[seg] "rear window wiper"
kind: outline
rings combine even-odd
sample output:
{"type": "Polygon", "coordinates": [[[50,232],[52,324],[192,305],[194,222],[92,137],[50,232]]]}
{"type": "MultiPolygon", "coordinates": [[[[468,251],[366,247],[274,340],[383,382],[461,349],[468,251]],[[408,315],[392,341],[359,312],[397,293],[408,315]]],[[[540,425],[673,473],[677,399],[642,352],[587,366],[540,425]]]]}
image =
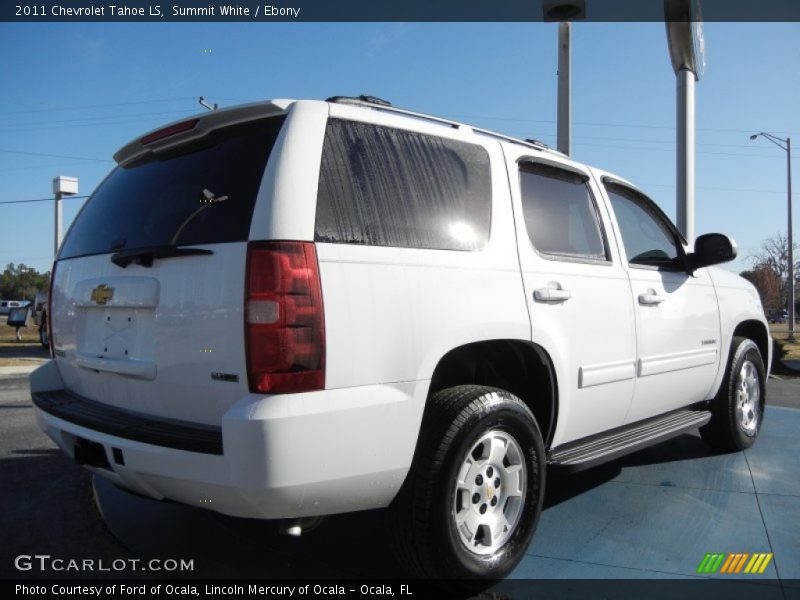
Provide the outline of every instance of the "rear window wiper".
{"type": "Polygon", "coordinates": [[[138,264],[145,267],[151,267],[155,259],[200,255],[210,255],[214,252],[207,249],[186,247],[188,248],[180,248],[173,245],[164,245],[124,250],[114,253],[110,258],[111,262],[123,268],[132,263],[138,264]]]}

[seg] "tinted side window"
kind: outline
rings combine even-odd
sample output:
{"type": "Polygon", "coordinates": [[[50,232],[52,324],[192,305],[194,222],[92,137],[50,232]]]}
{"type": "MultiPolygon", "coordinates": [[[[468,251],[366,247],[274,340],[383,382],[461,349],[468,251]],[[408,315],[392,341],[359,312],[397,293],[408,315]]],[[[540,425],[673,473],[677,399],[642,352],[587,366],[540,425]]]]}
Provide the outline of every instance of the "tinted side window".
{"type": "Polygon", "coordinates": [[[569,171],[537,163],[525,163],[520,166],[520,178],[523,212],[527,230],[531,243],[540,253],[568,257],[606,261],[607,257],[599,218],[586,178],[569,171]]]}
{"type": "Polygon", "coordinates": [[[660,266],[668,266],[676,261],[678,256],[675,234],[649,200],[629,188],[611,183],[605,185],[619,225],[628,261],[635,264],[646,264],[660,266]]]}
{"type": "Polygon", "coordinates": [[[315,241],[432,249],[475,250],[482,248],[489,239],[491,213],[491,187],[489,157],[484,149],[475,145],[397,129],[363,123],[331,119],[326,130],[320,174],[315,233],[315,241]]]}
{"type": "Polygon", "coordinates": [[[198,141],[188,143],[168,152],[148,156],[131,164],[117,167],[96,190],[78,215],[63,244],[59,257],[65,258],[161,245],[185,245],[223,243],[247,240],[254,206],[266,163],[283,122],[284,117],[275,117],[224,128],[213,132],[198,141]]]}

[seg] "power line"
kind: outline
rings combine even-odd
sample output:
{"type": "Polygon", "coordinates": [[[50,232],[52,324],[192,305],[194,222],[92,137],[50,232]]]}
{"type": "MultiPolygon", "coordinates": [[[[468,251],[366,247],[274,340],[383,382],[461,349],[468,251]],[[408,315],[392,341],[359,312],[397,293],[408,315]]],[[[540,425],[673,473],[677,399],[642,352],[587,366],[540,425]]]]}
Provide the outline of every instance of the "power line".
{"type": "Polygon", "coordinates": [[[101,124],[108,120],[127,119],[140,117],[157,116],[166,116],[178,114],[184,114],[191,111],[188,109],[177,110],[142,113],[131,113],[89,116],[52,121],[38,121],[10,122],[0,125],[3,128],[47,128],[56,125],[72,124],[83,125],[88,125],[101,124]]]}
{"type": "Polygon", "coordinates": [[[4,149],[0,149],[0,153],[4,153],[24,155],[48,157],[69,159],[76,160],[80,160],[98,162],[113,162],[111,159],[101,159],[85,157],[80,157],[65,155],[32,152],[4,149]]]}
{"type": "Polygon", "coordinates": [[[178,97],[176,98],[160,99],[136,101],[117,103],[78,106],[20,110],[16,111],[6,111],[0,112],[0,115],[7,115],[33,113],[49,112],[62,111],[79,110],[98,108],[118,107],[134,105],[171,102],[196,99],[193,97],[178,97]]]}
{"type": "MultiPolygon", "coordinates": [[[[610,123],[573,121],[573,125],[580,125],[602,127],[625,128],[659,129],[674,130],[675,126],[665,125],[638,124],[610,123]]],[[[556,120],[540,119],[535,119],[516,117],[505,117],[486,115],[450,115],[454,118],[459,119],[482,119],[502,121],[541,123],[550,124],[555,124],[556,120]]],[[[701,131],[750,134],[759,128],[749,129],[716,128],[702,127],[697,127],[696,130],[701,131]]],[[[777,133],[792,135],[800,135],[796,132],[777,131],[777,133]]]]}
{"type": "Polygon", "coordinates": [[[65,163],[61,162],[62,163],[49,163],[41,165],[30,165],[18,167],[6,167],[0,168],[0,172],[15,171],[43,169],[52,169],[57,168],[70,167],[75,166],[81,164],[76,162],[69,162],[65,163]]]}
{"type": "MultiPolygon", "coordinates": [[[[10,204],[31,203],[50,201],[54,200],[53,196],[48,198],[30,199],[7,201],[0,201],[0,205],[10,204]]],[[[88,195],[84,195],[80,196],[77,195],[73,196],[65,196],[61,199],[81,199],[88,198],[88,195]]]]}

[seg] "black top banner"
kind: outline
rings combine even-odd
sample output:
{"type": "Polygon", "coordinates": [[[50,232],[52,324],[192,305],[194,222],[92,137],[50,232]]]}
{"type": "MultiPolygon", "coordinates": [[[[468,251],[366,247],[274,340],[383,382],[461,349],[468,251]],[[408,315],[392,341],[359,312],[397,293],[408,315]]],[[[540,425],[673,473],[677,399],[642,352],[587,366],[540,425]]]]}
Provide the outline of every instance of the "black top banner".
{"type": "MultiPolygon", "coordinates": [[[[674,0],[375,0],[236,0],[229,3],[204,0],[173,1],[149,0],[0,0],[0,21],[11,22],[247,22],[537,22],[567,19],[578,22],[630,22],[665,21],[665,5],[674,0]]],[[[675,0],[688,7],[686,13],[696,15],[699,7],[702,20],[715,22],[800,21],[800,0],[675,0]]]]}

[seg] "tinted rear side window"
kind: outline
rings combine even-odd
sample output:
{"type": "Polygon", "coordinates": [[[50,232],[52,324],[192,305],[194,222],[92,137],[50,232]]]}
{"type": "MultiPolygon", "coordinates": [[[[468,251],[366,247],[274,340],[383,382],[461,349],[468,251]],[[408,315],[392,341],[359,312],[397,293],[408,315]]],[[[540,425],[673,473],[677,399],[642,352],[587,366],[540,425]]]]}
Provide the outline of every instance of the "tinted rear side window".
{"type": "Polygon", "coordinates": [[[315,240],[326,242],[432,249],[475,250],[482,248],[489,239],[491,214],[491,185],[488,152],[476,145],[377,125],[331,119],[327,127],[322,158],[317,208],[315,240]]]}
{"type": "Polygon", "coordinates": [[[599,216],[586,178],[574,172],[538,163],[525,163],[520,166],[520,180],[523,210],[527,230],[531,243],[540,253],[579,259],[606,260],[607,256],[599,216]]]}
{"type": "Polygon", "coordinates": [[[255,201],[265,166],[284,118],[278,117],[238,125],[213,132],[201,140],[180,147],[168,153],[147,157],[133,164],[117,167],[96,190],[77,217],[64,242],[59,257],[64,258],[169,244],[184,245],[221,243],[247,240],[255,201]]]}

